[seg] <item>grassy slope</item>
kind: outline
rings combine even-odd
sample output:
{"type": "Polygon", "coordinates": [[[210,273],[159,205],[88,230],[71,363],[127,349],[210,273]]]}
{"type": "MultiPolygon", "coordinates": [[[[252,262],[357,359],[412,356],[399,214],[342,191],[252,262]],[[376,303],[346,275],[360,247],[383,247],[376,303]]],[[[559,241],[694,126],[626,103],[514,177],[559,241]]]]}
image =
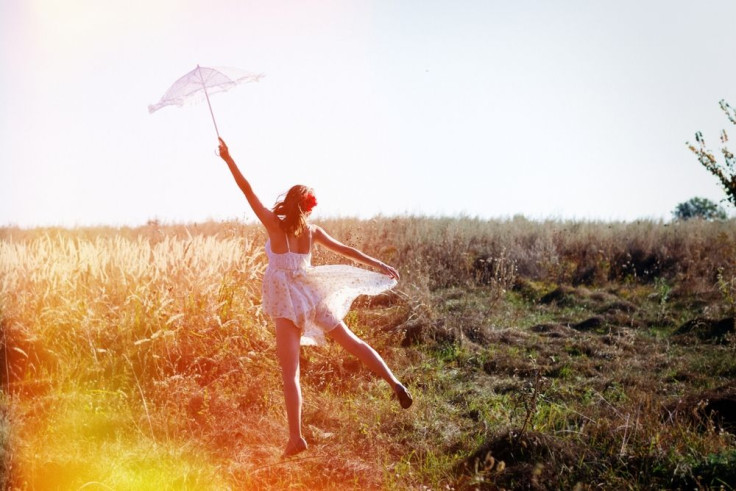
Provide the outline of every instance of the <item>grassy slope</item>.
{"type": "MultiPolygon", "coordinates": [[[[385,387],[333,345],[303,350],[304,427],[312,448],[302,457],[285,462],[278,459],[286,438],[280,383],[271,333],[259,307],[259,279],[264,266],[259,230],[231,223],[127,229],[2,231],[0,318],[4,334],[0,439],[3,450],[0,482],[27,489],[77,489],[85,484],[118,489],[327,488],[488,488],[501,487],[568,488],[579,482],[611,488],[712,487],[734,481],[736,450],[728,403],[736,400],[733,320],[736,292],[736,230],[732,223],[628,224],[389,218],[369,221],[335,220],[324,224],[335,236],[400,267],[403,279],[394,294],[357,302],[347,322],[378,349],[414,393],[416,404],[402,412],[385,387]],[[718,413],[711,412],[718,397],[725,399],[718,413]]],[[[314,255],[316,264],[339,260],[322,251],[314,255]]]]}

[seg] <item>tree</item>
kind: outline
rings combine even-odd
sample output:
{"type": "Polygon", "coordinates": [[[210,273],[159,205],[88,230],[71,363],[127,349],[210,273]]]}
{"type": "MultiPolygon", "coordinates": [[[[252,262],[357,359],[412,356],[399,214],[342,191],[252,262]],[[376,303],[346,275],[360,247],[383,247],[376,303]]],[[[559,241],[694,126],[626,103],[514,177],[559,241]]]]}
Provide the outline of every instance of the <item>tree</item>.
{"type": "Polygon", "coordinates": [[[707,220],[726,219],[727,217],[726,212],[717,204],[707,198],[693,197],[689,201],[678,204],[673,213],[674,218],[678,220],[687,220],[693,218],[699,218],[707,220]]]}
{"type": "MultiPolygon", "coordinates": [[[[724,158],[724,162],[719,162],[711,151],[707,147],[701,131],[697,131],[695,136],[698,147],[687,142],[689,149],[696,154],[699,161],[708,171],[719,179],[727,195],[727,201],[736,207],[736,160],[733,153],[725,146],[728,141],[727,131],[723,130],[720,138],[723,145],[721,151],[724,158]]],[[[736,109],[732,108],[724,99],[719,102],[721,108],[726,114],[729,120],[736,126],[736,109]]]]}

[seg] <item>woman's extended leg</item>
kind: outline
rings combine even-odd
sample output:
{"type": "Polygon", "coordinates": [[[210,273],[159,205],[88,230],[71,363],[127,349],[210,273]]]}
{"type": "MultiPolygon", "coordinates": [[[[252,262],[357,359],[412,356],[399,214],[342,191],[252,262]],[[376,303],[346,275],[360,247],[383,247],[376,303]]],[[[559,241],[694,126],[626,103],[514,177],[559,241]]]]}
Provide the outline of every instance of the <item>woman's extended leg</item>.
{"type": "Polygon", "coordinates": [[[402,407],[407,408],[411,405],[412,401],[411,397],[406,389],[394,375],[383,359],[375,350],[356,335],[346,326],[342,321],[337,327],[328,332],[331,338],[333,339],[351,354],[355,356],[371,370],[377,375],[386,381],[392,388],[398,397],[402,407]]]}
{"type": "Polygon", "coordinates": [[[300,384],[299,354],[300,350],[300,331],[289,319],[276,319],[276,351],[282,372],[283,386],[289,429],[289,440],[284,455],[289,456],[307,449],[306,443],[301,434],[302,398],[300,384]]]}

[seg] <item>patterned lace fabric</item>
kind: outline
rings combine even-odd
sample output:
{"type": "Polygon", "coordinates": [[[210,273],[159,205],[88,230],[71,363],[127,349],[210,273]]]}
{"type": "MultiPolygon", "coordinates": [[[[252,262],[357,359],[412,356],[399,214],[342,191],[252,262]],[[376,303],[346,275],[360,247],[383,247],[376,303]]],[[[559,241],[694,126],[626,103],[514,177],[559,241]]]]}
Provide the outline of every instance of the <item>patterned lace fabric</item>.
{"type": "Polygon", "coordinates": [[[396,280],[382,274],[347,265],[339,265],[311,266],[311,253],[304,254],[291,252],[275,253],[271,250],[270,241],[267,241],[265,249],[269,262],[263,278],[263,309],[272,319],[283,318],[289,319],[302,330],[301,345],[318,345],[324,343],[324,334],[338,325],[348,312],[353,301],[360,295],[376,295],[391,289],[397,284],[396,280]]]}

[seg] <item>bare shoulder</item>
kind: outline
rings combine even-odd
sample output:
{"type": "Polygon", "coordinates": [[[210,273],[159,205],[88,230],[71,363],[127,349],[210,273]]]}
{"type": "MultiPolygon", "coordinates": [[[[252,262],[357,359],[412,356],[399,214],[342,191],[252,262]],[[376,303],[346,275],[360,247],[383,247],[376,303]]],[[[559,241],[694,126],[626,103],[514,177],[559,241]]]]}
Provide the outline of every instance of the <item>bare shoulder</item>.
{"type": "Polygon", "coordinates": [[[312,235],[313,241],[321,244],[325,244],[327,242],[335,241],[323,228],[317,225],[310,225],[310,230],[312,235]]]}
{"type": "Polygon", "coordinates": [[[320,226],[313,224],[309,224],[309,228],[310,232],[312,235],[314,237],[318,235],[324,235],[324,230],[320,226]]]}
{"type": "Polygon", "coordinates": [[[279,230],[281,225],[281,221],[277,215],[272,211],[264,207],[262,211],[257,214],[259,219],[263,225],[269,233],[279,230]]]}
{"type": "Polygon", "coordinates": [[[322,228],[315,225],[312,232],[313,234],[313,242],[317,243],[327,248],[344,255],[347,253],[349,248],[344,244],[330,235],[322,228]]]}

